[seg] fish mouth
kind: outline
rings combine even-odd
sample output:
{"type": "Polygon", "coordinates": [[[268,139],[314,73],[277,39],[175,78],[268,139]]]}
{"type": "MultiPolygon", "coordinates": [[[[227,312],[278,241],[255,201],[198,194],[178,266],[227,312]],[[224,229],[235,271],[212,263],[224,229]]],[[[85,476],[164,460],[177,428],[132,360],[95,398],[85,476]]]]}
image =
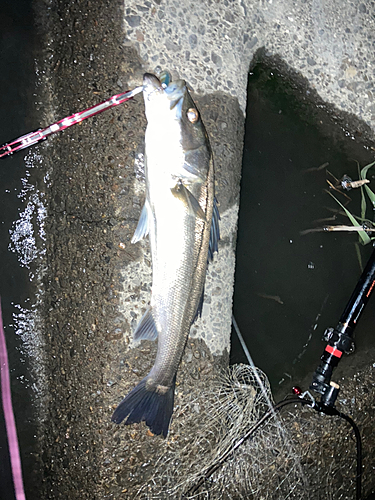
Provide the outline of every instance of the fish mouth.
{"type": "Polygon", "coordinates": [[[176,116],[178,119],[181,115],[182,106],[186,91],[186,84],[184,80],[176,80],[175,82],[171,82],[166,86],[153,74],[149,73],[145,73],[143,77],[143,92],[145,101],[149,102],[154,100],[159,96],[164,95],[169,103],[170,110],[175,110],[176,116]]]}
{"type": "Polygon", "coordinates": [[[145,100],[149,101],[153,99],[156,95],[164,93],[164,89],[160,80],[154,75],[150,73],[145,73],[143,77],[143,92],[145,100]]]}

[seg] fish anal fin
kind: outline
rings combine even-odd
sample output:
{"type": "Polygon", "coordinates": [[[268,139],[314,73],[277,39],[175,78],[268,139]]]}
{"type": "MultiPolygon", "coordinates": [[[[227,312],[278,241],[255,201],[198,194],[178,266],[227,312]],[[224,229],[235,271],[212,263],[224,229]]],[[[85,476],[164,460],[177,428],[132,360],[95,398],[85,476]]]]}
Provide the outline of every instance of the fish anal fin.
{"type": "Polygon", "coordinates": [[[196,198],[194,196],[184,185],[181,181],[178,181],[175,187],[170,189],[172,193],[177,199],[181,200],[188,209],[189,214],[200,218],[204,221],[206,219],[205,214],[196,198]]]}
{"type": "Polygon", "coordinates": [[[138,324],[134,332],[134,340],[156,340],[158,335],[154,319],[152,315],[152,310],[150,306],[144,314],[138,324]]]}

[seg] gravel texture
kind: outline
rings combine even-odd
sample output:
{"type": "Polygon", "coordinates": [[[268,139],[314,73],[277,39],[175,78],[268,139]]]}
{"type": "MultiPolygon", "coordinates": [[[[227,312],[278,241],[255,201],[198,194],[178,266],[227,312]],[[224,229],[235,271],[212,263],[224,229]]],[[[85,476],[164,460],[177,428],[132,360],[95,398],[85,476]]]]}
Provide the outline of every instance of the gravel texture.
{"type": "Polygon", "coordinates": [[[279,54],[285,62],[305,77],[325,101],[333,103],[340,109],[353,113],[374,127],[375,119],[373,66],[375,62],[373,48],[375,34],[374,5],[371,1],[351,1],[343,3],[339,0],[324,1],[320,0],[272,0],[248,1],[212,0],[202,3],[192,1],[162,0],[153,2],[125,2],[125,27],[127,39],[135,44],[143,58],[151,65],[166,65],[188,79],[201,92],[222,90],[238,98],[243,111],[245,110],[247,73],[255,51],[263,46],[270,55],[279,54]]]}

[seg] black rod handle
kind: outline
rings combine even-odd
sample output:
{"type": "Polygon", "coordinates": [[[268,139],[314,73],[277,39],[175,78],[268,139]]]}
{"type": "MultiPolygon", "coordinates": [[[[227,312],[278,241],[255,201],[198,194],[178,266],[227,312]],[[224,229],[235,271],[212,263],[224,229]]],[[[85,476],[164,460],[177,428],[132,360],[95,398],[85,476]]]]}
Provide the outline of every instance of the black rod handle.
{"type": "Polygon", "coordinates": [[[335,329],[328,329],[326,333],[328,338],[328,342],[322,355],[320,363],[313,376],[313,381],[309,388],[323,395],[322,401],[326,400],[325,404],[333,405],[337,396],[338,390],[338,386],[333,397],[326,398],[326,395],[330,394],[331,388],[331,378],[333,370],[338,364],[344,352],[350,352],[354,330],[375,286],[375,249],[374,249],[358,282],[341,316],[338,324],[335,329]]]}

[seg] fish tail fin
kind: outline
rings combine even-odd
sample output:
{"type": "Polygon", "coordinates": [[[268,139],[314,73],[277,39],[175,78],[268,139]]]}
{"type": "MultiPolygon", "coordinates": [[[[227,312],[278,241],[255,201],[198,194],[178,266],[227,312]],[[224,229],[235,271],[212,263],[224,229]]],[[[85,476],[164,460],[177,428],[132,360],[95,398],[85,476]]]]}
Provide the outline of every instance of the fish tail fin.
{"type": "Polygon", "coordinates": [[[146,384],[148,377],[145,377],[120,403],[112,415],[112,421],[119,424],[127,417],[125,424],[127,425],[144,421],[153,434],[167,436],[170,422],[173,411],[175,382],[176,376],[174,379],[171,387],[159,389],[157,387],[147,388],[146,384]]]}

